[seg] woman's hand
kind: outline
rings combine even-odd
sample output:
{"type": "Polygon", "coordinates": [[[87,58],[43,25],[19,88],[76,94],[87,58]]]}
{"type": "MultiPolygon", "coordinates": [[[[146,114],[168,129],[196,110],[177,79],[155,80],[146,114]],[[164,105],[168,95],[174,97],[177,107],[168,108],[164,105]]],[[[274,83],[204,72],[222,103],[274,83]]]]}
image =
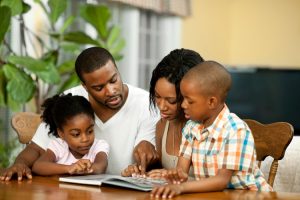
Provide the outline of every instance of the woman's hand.
{"type": "MultiPolygon", "coordinates": [[[[129,177],[142,176],[141,171],[141,166],[137,164],[133,164],[131,165],[130,165],[125,169],[121,172],[121,175],[125,177],[129,177]]],[[[143,176],[145,176],[144,174],[143,176]]]]}

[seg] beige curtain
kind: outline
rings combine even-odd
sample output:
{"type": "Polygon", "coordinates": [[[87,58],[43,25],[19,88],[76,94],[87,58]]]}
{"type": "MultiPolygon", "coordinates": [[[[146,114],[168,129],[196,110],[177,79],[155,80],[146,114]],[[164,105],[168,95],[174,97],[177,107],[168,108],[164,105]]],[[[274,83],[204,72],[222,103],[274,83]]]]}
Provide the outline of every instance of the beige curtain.
{"type": "Polygon", "coordinates": [[[111,1],[125,4],[144,9],[152,10],[153,11],[164,14],[176,15],[184,17],[189,16],[191,13],[191,0],[109,0],[111,1]]]}

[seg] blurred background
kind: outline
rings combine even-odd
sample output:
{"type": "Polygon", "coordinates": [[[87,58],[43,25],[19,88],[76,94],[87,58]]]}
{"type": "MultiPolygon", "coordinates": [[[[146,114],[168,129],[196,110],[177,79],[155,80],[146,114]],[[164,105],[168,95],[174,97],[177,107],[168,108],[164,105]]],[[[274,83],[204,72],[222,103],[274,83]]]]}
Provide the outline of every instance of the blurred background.
{"type": "MultiPolygon", "coordinates": [[[[39,105],[47,97],[80,83],[74,73],[74,62],[76,57],[82,49],[91,46],[101,46],[110,50],[116,59],[118,67],[124,82],[143,88],[148,90],[152,70],[161,59],[172,50],[176,48],[188,48],[199,52],[205,60],[214,60],[226,66],[232,75],[233,79],[233,86],[228,98],[227,103],[232,112],[239,114],[243,118],[251,118],[267,123],[278,121],[289,121],[295,128],[295,134],[300,134],[300,105],[300,92],[298,88],[300,84],[300,0],[294,0],[111,0],[0,0],[0,106],[0,136],[3,154],[7,155],[11,151],[7,145],[14,140],[15,135],[11,129],[10,122],[11,116],[14,112],[25,111],[39,112],[39,105]]],[[[17,145],[11,145],[13,150],[17,145]]]]}

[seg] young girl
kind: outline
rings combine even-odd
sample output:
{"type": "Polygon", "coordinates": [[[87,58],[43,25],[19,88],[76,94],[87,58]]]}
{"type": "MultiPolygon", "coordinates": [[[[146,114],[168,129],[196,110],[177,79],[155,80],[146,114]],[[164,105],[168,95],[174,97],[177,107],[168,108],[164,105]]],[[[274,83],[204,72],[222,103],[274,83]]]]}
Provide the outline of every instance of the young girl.
{"type": "Polygon", "coordinates": [[[56,137],[51,140],[51,141],[45,153],[33,164],[33,170],[36,174],[43,175],[75,174],[88,174],[92,173],[97,174],[104,173],[107,166],[107,160],[109,149],[108,143],[104,140],[99,140],[95,139],[94,128],[94,112],[88,100],[81,96],[73,96],[69,94],[67,95],[56,95],[51,98],[46,99],[42,106],[44,110],[41,117],[50,129],[49,133],[56,137]]]}

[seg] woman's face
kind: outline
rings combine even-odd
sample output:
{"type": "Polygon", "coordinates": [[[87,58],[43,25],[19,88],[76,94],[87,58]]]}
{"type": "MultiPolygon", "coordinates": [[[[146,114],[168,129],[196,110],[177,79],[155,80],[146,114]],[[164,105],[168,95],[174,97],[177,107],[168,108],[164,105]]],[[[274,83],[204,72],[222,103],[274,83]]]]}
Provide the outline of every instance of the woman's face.
{"type": "Polygon", "coordinates": [[[175,85],[171,83],[165,78],[161,78],[156,82],[155,89],[155,101],[160,111],[161,117],[162,118],[168,120],[172,120],[176,118],[177,118],[178,113],[178,109],[176,92],[175,85]]]}

